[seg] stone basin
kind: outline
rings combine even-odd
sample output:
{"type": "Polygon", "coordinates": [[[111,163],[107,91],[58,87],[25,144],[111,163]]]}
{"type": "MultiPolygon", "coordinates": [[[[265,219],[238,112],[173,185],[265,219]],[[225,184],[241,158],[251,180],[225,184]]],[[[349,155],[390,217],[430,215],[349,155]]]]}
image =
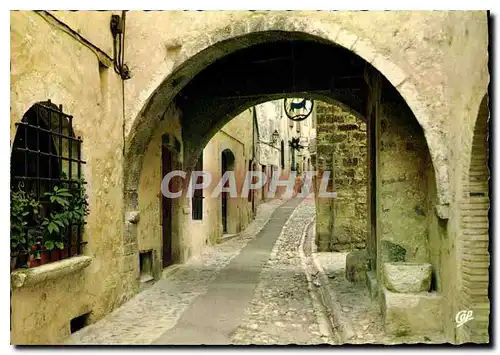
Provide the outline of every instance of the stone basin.
{"type": "Polygon", "coordinates": [[[432,264],[426,263],[394,262],[388,262],[384,264],[383,270],[384,282],[388,290],[399,293],[412,293],[427,292],[430,290],[432,270],[432,264]]]}

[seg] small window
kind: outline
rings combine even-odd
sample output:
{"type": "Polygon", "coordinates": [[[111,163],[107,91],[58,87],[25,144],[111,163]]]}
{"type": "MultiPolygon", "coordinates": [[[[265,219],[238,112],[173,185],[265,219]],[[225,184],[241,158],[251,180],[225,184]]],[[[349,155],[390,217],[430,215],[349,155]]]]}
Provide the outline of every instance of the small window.
{"type": "MultiPolygon", "coordinates": [[[[193,194],[192,201],[192,220],[203,220],[203,189],[195,189],[193,194]]],[[[203,171],[203,151],[197,161],[196,168],[193,170],[198,171],[203,171]]],[[[203,177],[199,176],[197,179],[196,183],[202,183],[203,177]]]]}

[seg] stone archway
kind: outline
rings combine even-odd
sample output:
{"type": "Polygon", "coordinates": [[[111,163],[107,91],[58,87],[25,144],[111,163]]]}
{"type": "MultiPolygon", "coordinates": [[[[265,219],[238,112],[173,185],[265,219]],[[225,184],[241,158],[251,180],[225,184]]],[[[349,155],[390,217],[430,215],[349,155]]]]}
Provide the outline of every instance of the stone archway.
{"type": "Polygon", "coordinates": [[[131,113],[134,120],[131,125],[130,132],[126,140],[126,151],[124,184],[127,191],[134,191],[137,183],[141,162],[136,158],[141,156],[158,120],[162,117],[165,107],[184,86],[207,66],[232,52],[271,40],[279,33],[286,39],[293,33],[347,49],[361,58],[380,72],[399,92],[413,112],[417,120],[422,127],[427,140],[436,176],[438,203],[446,206],[449,202],[448,156],[446,145],[441,132],[433,129],[432,116],[427,112],[426,105],[419,99],[419,92],[412,77],[376,48],[369,39],[360,37],[337,24],[324,20],[285,15],[281,13],[272,16],[258,16],[249,18],[218,29],[203,36],[194,36],[184,39],[172,68],[165,67],[158,75],[164,77],[152,81],[151,86],[143,90],[143,101],[139,103],[131,113]]]}
{"type": "MultiPolygon", "coordinates": [[[[315,20],[309,22],[302,18],[286,17],[279,15],[273,23],[255,18],[244,24],[238,23],[218,30],[204,38],[184,41],[173,68],[173,72],[162,79],[161,83],[146,89],[150,94],[136,114],[126,141],[124,173],[125,219],[127,230],[131,229],[127,215],[135,215],[138,197],[137,188],[141,170],[142,158],[151,137],[161,121],[169,120],[167,111],[176,111],[175,120],[180,121],[183,139],[181,152],[184,169],[188,171],[196,164],[196,158],[210,138],[226,123],[239,113],[250,107],[269,100],[300,95],[320,99],[326,97],[347,107],[361,117],[365,115],[370,88],[366,76],[367,71],[378,71],[387,83],[403,97],[423,130],[436,174],[437,200],[439,204],[448,204],[448,179],[446,142],[439,131],[434,129],[429,115],[418,97],[418,91],[412,82],[412,78],[373,47],[370,42],[351,33],[334,24],[315,20]],[[217,70],[229,62],[236,69],[244,53],[249,53],[257,47],[280,41],[285,48],[287,41],[294,41],[300,46],[310,46],[319,53],[328,53],[330,60],[335,53],[342,54],[344,62],[339,63],[339,67],[353,64],[358,81],[364,90],[360,98],[351,92],[330,90],[319,93],[303,85],[293,90],[276,86],[274,92],[256,92],[250,97],[232,98],[218,101],[212,97],[203,99],[197,90],[203,84],[222,77],[217,70]],[[205,108],[201,113],[194,110],[193,99],[200,101],[196,104],[205,108]]],[[[133,241],[135,235],[127,233],[128,242],[133,241]]],[[[317,70],[328,67],[324,63],[313,70],[317,70]]],[[[234,87],[231,91],[238,93],[240,87],[234,87]]],[[[212,88],[220,88],[214,84],[212,88]]]]}

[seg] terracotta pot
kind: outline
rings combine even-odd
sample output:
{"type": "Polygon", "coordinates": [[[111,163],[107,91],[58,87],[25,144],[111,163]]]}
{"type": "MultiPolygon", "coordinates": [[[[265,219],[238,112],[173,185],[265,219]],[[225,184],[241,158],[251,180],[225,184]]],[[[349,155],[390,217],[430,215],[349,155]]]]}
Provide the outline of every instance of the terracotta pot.
{"type": "Polygon", "coordinates": [[[30,258],[29,263],[29,267],[31,268],[41,265],[41,259],[37,259],[36,260],[35,255],[31,255],[30,258]]]}
{"type": "Polygon", "coordinates": [[[60,259],[64,259],[69,257],[69,249],[70,248],[66,247],[60,250],[60,259]]]}
{"type": "Polygon", "coordinates": [[[77,248],[76,246],[72,246],[71,249],[71,256],[76,256],[77,254],[77,248]]]}
{"type": "Polygon", "coordinates": [[[43,249],[45,250],[40,251],[40,257],[41,257],[40,261],[40,265],[43,265],[49,262],[50,262],[50,251],[43,249]]]}
{"type": "Polygon", "coordinates": [[[57,248],[55,248],[50,251],[50,261],[56,261],[60,260],[60,250],[57,248]]]}

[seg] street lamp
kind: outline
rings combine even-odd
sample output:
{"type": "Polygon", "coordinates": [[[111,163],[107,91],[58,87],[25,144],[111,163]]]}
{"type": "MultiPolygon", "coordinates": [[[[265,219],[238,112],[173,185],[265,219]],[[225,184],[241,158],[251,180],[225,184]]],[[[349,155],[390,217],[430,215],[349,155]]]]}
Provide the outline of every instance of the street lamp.
{"type": "Polygon", "coordinates": [[[279,133],[276,129],[272,134],[271,136],[271,140],[270,142],[266,142],[259,139],[258,138],[258,142],[269,146],[275,149],[279,149],[281,148],[277,148],[276,145],[277,144],[280,137],[279,133]]]}

